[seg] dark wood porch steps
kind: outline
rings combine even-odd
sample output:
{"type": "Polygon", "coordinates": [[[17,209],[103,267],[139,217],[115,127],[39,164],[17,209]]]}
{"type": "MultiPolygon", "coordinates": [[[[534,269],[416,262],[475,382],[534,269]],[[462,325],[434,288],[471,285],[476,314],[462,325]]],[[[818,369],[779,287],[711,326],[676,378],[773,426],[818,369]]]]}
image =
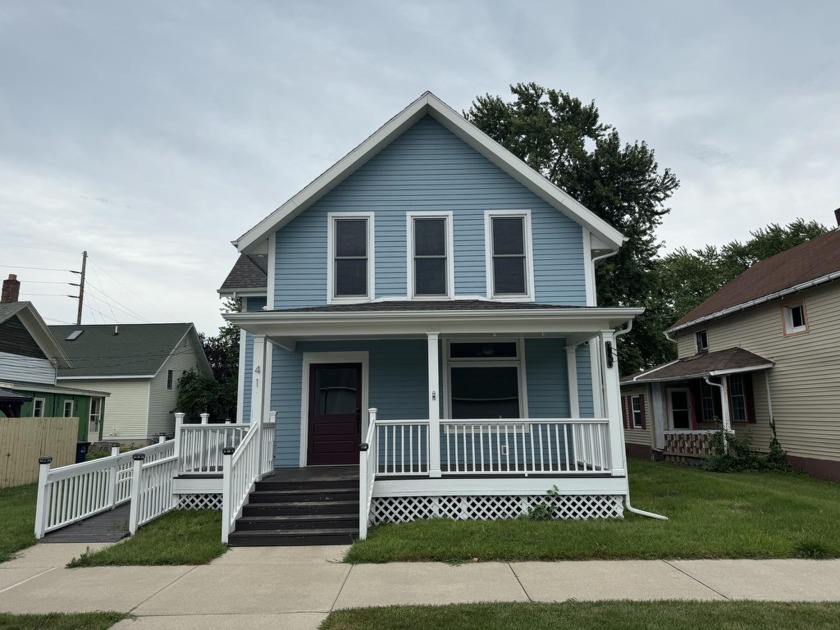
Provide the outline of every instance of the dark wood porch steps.
{"type": "Polygon", "coordinates": [[[333,469],[299,469],[295,471],[279,471],[256,484],[229,540],[230,546],[274,546],[350,544],[358,537],[358,469],[354,467],[333,467],[333,469]]]}

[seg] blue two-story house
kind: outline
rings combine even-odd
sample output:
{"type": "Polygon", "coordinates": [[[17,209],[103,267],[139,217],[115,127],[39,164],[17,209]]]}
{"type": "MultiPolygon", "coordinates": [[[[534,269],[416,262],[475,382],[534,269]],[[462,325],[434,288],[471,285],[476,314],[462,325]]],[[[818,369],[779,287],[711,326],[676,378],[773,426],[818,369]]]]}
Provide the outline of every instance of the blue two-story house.
{"type": "Polygon", "coordinates": [[[242,329],[239,422],[263,422],[275,411],[274,464],[278,470],[342,465],[360,468],[361,536],[369,524],[436,516],[459,518],[514,518],[539,502],[548,502],[559,519],[622,515],[628,495],[615,339],[642,309],[597,306],[594,265],[617,251],[625,237],[498,144],[429,92],[425,93],[319,177],[234,242],[242,257],[220,292],[243,298],[243,312],[224,316],[242,329]]]}

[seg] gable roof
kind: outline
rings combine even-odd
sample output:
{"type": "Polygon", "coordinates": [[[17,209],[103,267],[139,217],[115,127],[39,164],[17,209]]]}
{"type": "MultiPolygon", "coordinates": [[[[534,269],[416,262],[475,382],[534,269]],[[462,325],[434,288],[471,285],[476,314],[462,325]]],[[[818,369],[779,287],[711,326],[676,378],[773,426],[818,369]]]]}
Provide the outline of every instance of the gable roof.
{"type": "Polygon", "coordinates": [[[840,278],[840,228],[829,232],[753,265],[739,276],[726,284],[719,290],[671,326],[667,332],[674,332],[702,322],[724,316],[785,295],[840,278]]]}
{"type": "Polygon", "coordinates": [[[270,233],[283,226],[308,208],[386,147],[395,139],[426,115],[431,117],[525,187],[574,221],[588,229],[593,235],[593,249],[616,250],[626,240],[622,234],[480,130],[430,92],[426,92],[302,190],[234,242],[239,251],[246,254],[256,254],[270,233]]]}
{"type": "Polygon", "coordinates": [[[769,369],[773,367],[774,362],[741,348],[734,347],[718,351],[700,354],[670,362],[653,368],[621,379],[621,385],[627,385],[637,383],[671,381],[769,369]]]}
{"type": "Polygon", "coordinates": [[[59,378],[150,378],[157,374],[171,354],[187,351],[180,346],[187,336],[192,337],[198,361],[202,368],[210,369],[193,323],[164,323],[160,324],[129,324],[109,325],[51,326],[63,349],[73,360],[74,368],[69,370],[59,370],[59,378]],[[77,330],[84,331],[73,340],[67,338],[77,330]]]}
{"type": "Polygon", "coordinates": [[[73,366],[70,360],[52,333],[31,302],[26,301],[0,302],[0,324],[16,316],[46,357],[56,362],[56,366],[60,368],[68,368],[73,366]]]}
{"type": "Polygon", "coordinates": [[[255,264],[248,256],[241,254],[218,291],[221,294],[225,295],[258,293],[265,294],[267,287],[267,274],[255,264]]]}

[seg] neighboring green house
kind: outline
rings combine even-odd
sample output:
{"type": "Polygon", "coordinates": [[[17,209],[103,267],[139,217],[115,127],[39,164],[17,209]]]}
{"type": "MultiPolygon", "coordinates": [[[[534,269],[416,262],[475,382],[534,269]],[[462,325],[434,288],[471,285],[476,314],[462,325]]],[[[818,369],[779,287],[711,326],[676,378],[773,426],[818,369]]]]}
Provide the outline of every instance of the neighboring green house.
{"type": "Polygon", "coordinates": [[[0,301],[0,417],[79,417],[78,441],[96,441],[104,414],[104,402],[109,393],[102,391],[57,385],[57,370],[72,370],[72,363],[31,303],[18,300],[20,283],[13,273],[3,284],[2,301],[0,301]]]}
{"type": "Polygon", "coordinates": [[[108,420],[102,426],[101,439],[131,442],[151,440],[160,433],[174,435],[174,415],[178,394],[178,379],[191,368],[210,373],[210,367],[194,325],[190,323],[161,323],[157,324],[81,325],[50,326],[63,351],[73,363],[73,368],[59,368],[58,379],[59,384],[92,389],[100,389],[110,392],[108,420]]]}

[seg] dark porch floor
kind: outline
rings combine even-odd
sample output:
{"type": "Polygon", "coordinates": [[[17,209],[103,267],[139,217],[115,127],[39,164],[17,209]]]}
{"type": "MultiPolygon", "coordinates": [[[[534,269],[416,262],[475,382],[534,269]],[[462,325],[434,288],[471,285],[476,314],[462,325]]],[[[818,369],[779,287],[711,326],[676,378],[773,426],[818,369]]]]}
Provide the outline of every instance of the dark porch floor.
{"type": "Polygon", "coordinates": [[[38,543],[84,543],[117,542],[128,535],[128,525],[130,505],[127,503],[114,509],[96,515],[85,520],[49,533],[42,538],[38,543]]]}
{"type": "Polygon", "coordinates": [[[321,481],[342,481],[357,480],[359,476],[359,469],[358,465],[346,465],[342,466],[317,466],[302,468],[283,468],[277,469],[271,474],[265,477],[262,482],[298,482],[321,481]]]}

